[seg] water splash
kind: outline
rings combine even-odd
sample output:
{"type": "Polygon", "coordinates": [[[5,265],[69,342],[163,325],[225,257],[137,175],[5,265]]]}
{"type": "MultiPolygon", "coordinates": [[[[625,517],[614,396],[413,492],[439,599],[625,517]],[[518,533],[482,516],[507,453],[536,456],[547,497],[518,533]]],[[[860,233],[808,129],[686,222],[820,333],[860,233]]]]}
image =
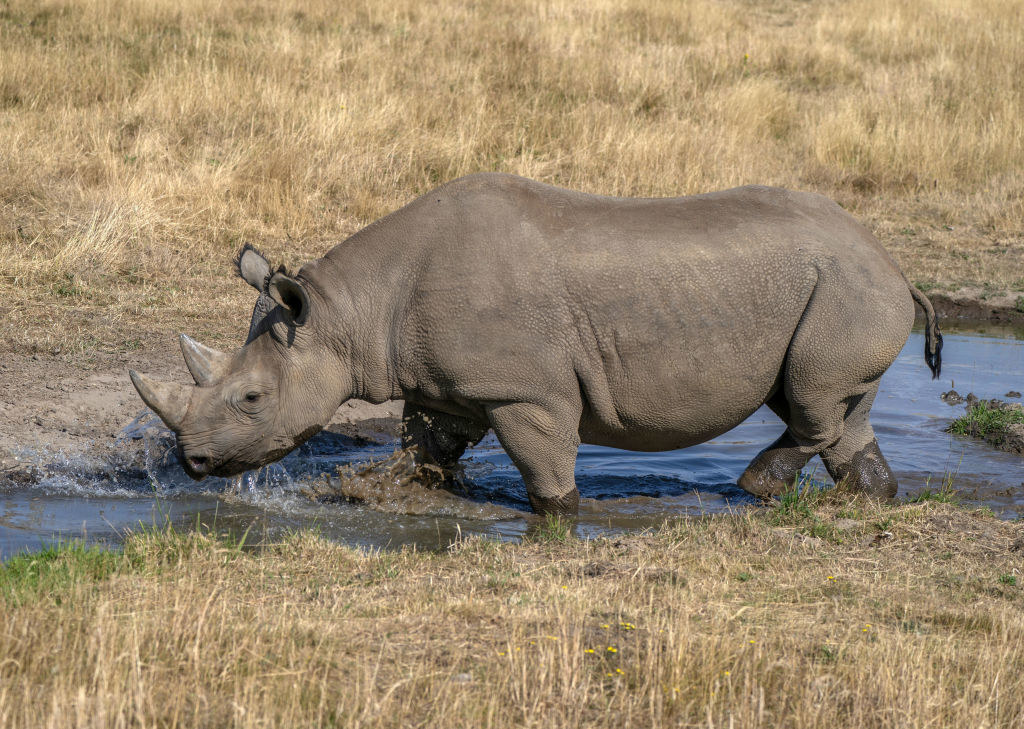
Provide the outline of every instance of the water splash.
{"type": "Polygon", "coordinates": [[[268,494],[294,492],[299,489],[299,485],[282,463],[273,463],[229,478],[224,493],[233,497],[257,501],[268,494]]]}

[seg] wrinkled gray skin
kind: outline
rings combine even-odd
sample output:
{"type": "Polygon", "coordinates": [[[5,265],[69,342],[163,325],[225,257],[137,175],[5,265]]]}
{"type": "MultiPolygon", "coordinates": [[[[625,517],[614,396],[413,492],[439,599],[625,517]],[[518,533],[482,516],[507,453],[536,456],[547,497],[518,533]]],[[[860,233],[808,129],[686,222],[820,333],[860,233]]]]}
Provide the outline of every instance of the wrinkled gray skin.
{"type": "Polygon", "coordinates": [[[261,292],[247,344],[229,356],[182,338],[182,347],[197,387],[171,386],[131,373],[141,396],[177,435],[180,459],[190,476],[231,475],[279,459],[322,428],[346,399],[405,400],[406,442],[425,460],[449,467],[491,427],[521,473],[533,508],[539,512],[576,512],[578,500],[573,467],[580,442],[644,451],[677,449],[705,441],[732,429],[765,403],[788,425],[782,436],[757,456],[738,481],[740,486],[763,497],[782,493],[809,459],[820,454],[830,475],[876,496],[893,497],[897,483],[875,441],[868,415],[881,377],[908,338],[917,300],[928,317],[926,360],[937,375],[941,340],[932,309],[870,233],[834,203],[817,195],[756,186],[675,199],[624,199],[578,193],[503,174],[477,174],[453,181],[365,228],[290,278],[247,247],[239,258],[240,275],[261,292]]]}

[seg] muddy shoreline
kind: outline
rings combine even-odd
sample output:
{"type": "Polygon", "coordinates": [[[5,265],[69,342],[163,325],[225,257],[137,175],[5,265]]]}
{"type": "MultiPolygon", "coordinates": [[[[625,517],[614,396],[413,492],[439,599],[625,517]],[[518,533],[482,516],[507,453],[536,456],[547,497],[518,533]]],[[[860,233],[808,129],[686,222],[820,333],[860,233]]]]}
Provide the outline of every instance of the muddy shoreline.
{"type": "MultiPolygon", "coordinates": [[[[987,322],[991,324],[1018,326],[1024,326],[1024,312],[1018,308],[1017,297],[1012,294],[986,298],[980,289],[973,288],[950,292],[929,292],[928,297],[940,320],[940,327],[943,320],[968,320],[974,322],[987,322]]],[[[917,318],[921,319],[920,311],[917,318]]]]}

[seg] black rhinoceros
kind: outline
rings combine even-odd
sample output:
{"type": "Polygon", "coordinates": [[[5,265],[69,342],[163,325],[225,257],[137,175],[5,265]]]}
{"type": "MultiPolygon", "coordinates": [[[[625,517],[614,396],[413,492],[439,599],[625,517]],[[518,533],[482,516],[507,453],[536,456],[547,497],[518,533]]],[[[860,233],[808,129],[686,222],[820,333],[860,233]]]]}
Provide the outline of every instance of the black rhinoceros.
{"type": "Polygon", "coordinates": [[[534,511],[575,512],[578,502],[573,467],[580,442],[644,451],[680,449],[724,434],[765,403],[788,425],[784,433],[753,460],[737,483],[754,494],[770,497],[788,489],[807,460],[819,453],[830,475],[876,496],[892,497],[898,485],[874,438],[868,415],[881,377],[904,345],[913,324],[915,300],[927,316],[925,358],[935,377],[940,369],[941,338],[932,307],[870,233],[839,206],[819,195],[755,186],[681,198],[633,199],[583,194],[504,174],[475,174],[447,183],[360,231],[291,277],[247,246],[239,257],[239,272],[274,308],[257,306],[248,343],[234,354],[223,354],[182,336],[182,349],[197,387],[162,384],[134,372],[130,375],[141,397],[177,435],[179,458],[191,477],[236,474],[280,458],[327,425],[341,402],[405,400],[405,444],[417,448],[419,457],[449,467],[491,427],[521,473],[534,511]]]}

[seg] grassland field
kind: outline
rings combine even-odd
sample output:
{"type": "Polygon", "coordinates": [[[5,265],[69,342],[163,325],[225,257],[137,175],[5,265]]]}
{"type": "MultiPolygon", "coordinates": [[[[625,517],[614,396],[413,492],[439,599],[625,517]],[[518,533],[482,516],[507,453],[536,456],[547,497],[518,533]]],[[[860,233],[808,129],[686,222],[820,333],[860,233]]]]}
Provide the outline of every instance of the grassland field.
{"type": "Polygon", "coordinates": [[[253,297],[230,272],[230,260],[244,242],[252,242],[290,266],[321,254],[352,232],[446,180],[477,170],[506,171],[573,188],[615,195],[676,196],[755,182],[814,190],[838,200],[874,230],[916,284],[930,293],[960,291],[1013,308],[1024,287],[1024,6],[1014,0],[861,0],[854,2],[707,0],[597,0],[590,2],[481,0],[338,2],[323,0],[174,0],[2,0],[0,21],[0,346],[13,352],[132,350],[184,328],[213,342],[236,336],[253,297]]]}
{"type": "MultiPolygon", "coordinates": [[[[754,182],[812,190],[831,196],[869,226],[922,290],[1011,315],[1024,307],[1024,8],[1017,0],[766,0],[471,0],[354,2],[243,0],[0,0],[0,482],[16,443],[75,448],[110,437],[138,407],[124,373],[127,366],[184,377],[174,338],[180,330],[225,349],[243,338],[253,295],[232,272],[231,259],[245,241],[293,267],[434,186],[465,173],[497,169],[596,193],[651,196],[689,194],[754,182]]],[[[8,727],[808,727],[1024,727],[1024,528],[953,504],[945,490],[889,507],[840,492],[796,497],[747,513],[685,521],[648,533],[582,542],[563,523],[542,523],[523,544],[461,541],[445,552],[361,552],[304,532],[254,548],[212,534],[156,529],[129,535],[122,551],[65,545],[0,564],[0,729],[8,727]]]]}

